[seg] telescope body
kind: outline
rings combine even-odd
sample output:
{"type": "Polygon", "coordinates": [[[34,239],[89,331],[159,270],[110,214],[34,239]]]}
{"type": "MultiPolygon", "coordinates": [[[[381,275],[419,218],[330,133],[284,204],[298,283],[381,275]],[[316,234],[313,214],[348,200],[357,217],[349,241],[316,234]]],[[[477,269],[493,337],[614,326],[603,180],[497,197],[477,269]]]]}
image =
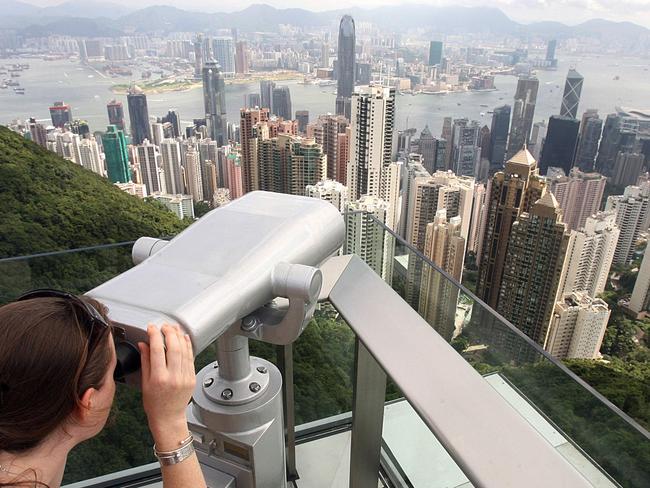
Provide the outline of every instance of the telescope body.
{"type": "MultiPolygon", "coordinates": [[[[345,232],[344,220],[336,208],[325,200],[259,191],[250,193],[207,214],[166,244],[162,241],[150,242],[153,254],[133,268],[90,291],[88,295],[108,306],[110,319],[126,329],[128,342],[147,341],[146,326],[151,323],[158,325],[165,323],[179,324],[190,337],[196,355],[211,344],[234,323],[276,298],[273,288],[274,276],[277,289],[279,263],[317,267],[341,247],[345,232]]],[[[137,246],[139,255],[142,260],[142,246],[137,246]]]]}

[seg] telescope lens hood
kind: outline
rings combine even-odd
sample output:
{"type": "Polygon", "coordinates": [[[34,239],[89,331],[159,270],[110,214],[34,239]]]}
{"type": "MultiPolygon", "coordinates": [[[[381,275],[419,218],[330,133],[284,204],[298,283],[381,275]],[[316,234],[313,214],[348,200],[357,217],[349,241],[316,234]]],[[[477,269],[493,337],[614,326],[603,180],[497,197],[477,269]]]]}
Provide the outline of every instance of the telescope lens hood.
{"type": "Polygon", "coordinates": [[[117,363],[114,373],[114,380],[120,382],[125,382],[125,377],[140,370],[141,364],[140,354],[138,348],[129,342],[125,341],[120,341],[115,344],[116,349],[117,363]]]}

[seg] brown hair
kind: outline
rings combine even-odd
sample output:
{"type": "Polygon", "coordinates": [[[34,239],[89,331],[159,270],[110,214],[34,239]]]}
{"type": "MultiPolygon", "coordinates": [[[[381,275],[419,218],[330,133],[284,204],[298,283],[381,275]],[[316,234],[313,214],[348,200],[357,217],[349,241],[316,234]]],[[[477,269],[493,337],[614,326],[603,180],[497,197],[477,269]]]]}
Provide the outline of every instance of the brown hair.
{"type": "MultiPolygon", "coordinates": [[[[57,428],[65,423],[80,403],[81,396],[90,387],[101,387],[111,360],[111,353],[108,328],[104,327],[93,333],[93,339],[89,340],[90,329],[85,322],[85,316],[71,300],[48,297],[15,302],[0,307],[0,451],[22,453],[35,448],[57,428]]],[[[98,302],[87,297],[79,297],[95,308],[102,316],[106,317],[106,308],[98,302]]]]}

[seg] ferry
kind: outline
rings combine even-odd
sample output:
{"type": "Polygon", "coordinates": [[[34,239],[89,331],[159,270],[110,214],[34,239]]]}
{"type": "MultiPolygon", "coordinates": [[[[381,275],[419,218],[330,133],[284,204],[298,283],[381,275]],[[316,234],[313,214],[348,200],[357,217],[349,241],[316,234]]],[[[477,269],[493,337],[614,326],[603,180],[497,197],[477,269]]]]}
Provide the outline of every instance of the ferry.
{"type": "Polygon", "coordinates": [[[24,95],[25,93],[25,88],[14,88],[14,90],[15,94],[20,95],[24,95]]]}

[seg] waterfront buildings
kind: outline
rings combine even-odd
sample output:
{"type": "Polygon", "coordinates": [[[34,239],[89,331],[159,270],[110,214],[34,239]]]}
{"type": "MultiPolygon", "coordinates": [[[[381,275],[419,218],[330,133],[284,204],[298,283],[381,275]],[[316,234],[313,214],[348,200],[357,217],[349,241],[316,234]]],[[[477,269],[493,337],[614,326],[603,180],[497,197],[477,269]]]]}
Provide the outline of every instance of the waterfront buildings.
{"type": "Polygon", "coordinates": [[[286,120],[292,120],[292,108],[290,90],[288,86],[282,86],[272,89],[272,100],[273,114],[286,120]]]}
{"type": "Polygon", "coordinates": [[[561,107],[560,116],[575,119],[577,116],[580,97],[584,79],[576,70],[572,68],[568,72],[565,84],[561,107]]]}
{"type": "Polygon", "coordinates": [[[567,175],[573,166],[578,137],[579,127],[579,120],[563,116],[551,116],[549,120],[548,128],[541,154],[539,165],[540,173],[544,175],[547,173],[549,167],[555,167],[562,168],[567,175]]]}
{"type": "Polygon", "coordinates": [[[108,113],[108,123],[115,126],[120,130],[125,130],[124,117],[124,107],[121,102],[119,102],[116,100],[112,100],[106,104],[106,110],[108,113]]]}
{"type": "Polygon", "coordinates": [[[575,166],[579,167],[582,171],[591,172],[593,170],[603,127],[603,121],[599,118],[597,110],[589,109],[583,114],[580,126],[580,131],[575,160],[575,166]]]}
{"type": "Polygon", "coordinates": [[[141,89],[134,84],[129,90],[127,97],[130,121],[131,139],[131,144],[136,145],[142,144],[144,140],[152,140],[151,130],[149,116],[147,101],[147,97],[141,89]]]}
{"type": "Polygon", "coordinates": [[[215,61],[211,61],[204,64],[202,77],[203,87],[204,111],[209,137],[215,141],[220,146],[226,144],[228,140],[227,133],[226,108],[225,101],[225,84],[218,65],[215,61]]]}
{"type": "Polygon", "coordinates": [[[61,101],[57,101],[49,109],[50,114],[53,126],[57,128],[63,128],[67,125],[72,124],[73,120],[71,108],[70,106],[61,101]]]}
{"type": "Polygon", "coordinates": [[[213,55],[220,68],[221,73],[226,76],[233,76],[235,73],[235,51],[234,42],[231,37],[217,37],[213,39],[213,55]]]}
{"type": "Polygon", "coordinates": [[[443,52],[443,43],[440,41],[430,41],[429,45],[428,66],[434,66],[442,64],[443,52]]]}
{"type": "Polygon", "coordinates": [[[494,109],[490,131],[490,152],[488,156],[490,161],[490,176],[498,171],[502,170],[504,165],[507,146],[508,135],[510,126],[511,105],[504,105],[494,109]]]}
{"type": "Polygon", "coordinates": [[[628,305],[628,309],[638,315],[649,310],[650,310],[650,245],[647,245],[643,258],[636,280],[631,298],[628,305]]]}
{"type": "Polygon", "coordinates": [[[336,115],[343,115],[350,119],[351,115],[351,99],[355,83],[355,53],[356,43],[355,24],[353,18],[348,15],[344,15],[341,19],[339,27],[338,42],[338,54],[336,67],[337,77],[337,87],[336,110],[336,115]]]}
{"type": "Polygon", "coordinates": [[[512,111],[512,121],[507,153],[509,158],[524,148],[530,138],[538,92],[539,84],[539,80],[534,77],[520,77],[518,81],[514,99],[514,105],[512,111]]]}

